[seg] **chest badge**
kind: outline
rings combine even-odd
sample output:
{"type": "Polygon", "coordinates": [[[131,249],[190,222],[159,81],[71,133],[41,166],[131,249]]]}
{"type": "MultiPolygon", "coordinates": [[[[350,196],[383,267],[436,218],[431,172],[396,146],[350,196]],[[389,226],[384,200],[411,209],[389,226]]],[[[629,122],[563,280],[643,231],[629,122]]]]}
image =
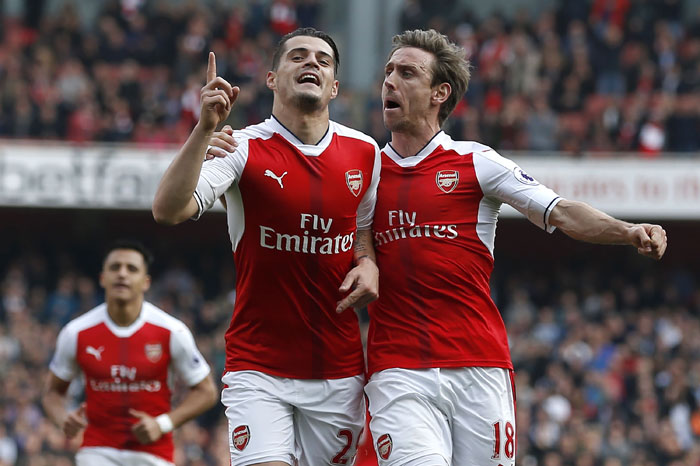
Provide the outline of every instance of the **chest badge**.
{"type": "Polygon", "coordinates": [[[162,347],[161,343],[151,343],[149,344],[145,344],[144,351],[145,349],[145,354],[147,358],[150,362],[154,363],[160,360],[163,354],[162,347]]]}
{"type": "Polygon", "coordinates": [[[453,191],[457,186],[459,181],[459,172],[455,170],[444,170],[436,172],[436,183],[438,188],[445,193],[449,193],[453,191]]]}
{"type": "Polygon", "coordinates": [[[347,186],[351,193],[356,197],[358,197],[362,189],[363,185],[363,172],[358,169],[354,169],[346,172],[345,177],[347,186]]]}

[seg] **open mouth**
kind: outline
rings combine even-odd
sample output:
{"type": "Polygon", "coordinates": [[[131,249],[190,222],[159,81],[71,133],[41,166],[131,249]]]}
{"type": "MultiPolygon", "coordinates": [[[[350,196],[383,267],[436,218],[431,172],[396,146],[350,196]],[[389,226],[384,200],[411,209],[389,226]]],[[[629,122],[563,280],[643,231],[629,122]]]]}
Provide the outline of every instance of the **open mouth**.
{"type": "Polygon", "coordinates": [[[400,108],[400,107],[399,103],[394,100],[390,99],[386,99],[384,103],[384,109],[387,110],[400,108]]]}
{"type": "Polygon", "coordinates": [[[299,83],[309,83],[317,85],[315,86],[320,86],[320,81],[319,77],[312,73],[307,72],[300,75],[297,81],[299,83]]]}

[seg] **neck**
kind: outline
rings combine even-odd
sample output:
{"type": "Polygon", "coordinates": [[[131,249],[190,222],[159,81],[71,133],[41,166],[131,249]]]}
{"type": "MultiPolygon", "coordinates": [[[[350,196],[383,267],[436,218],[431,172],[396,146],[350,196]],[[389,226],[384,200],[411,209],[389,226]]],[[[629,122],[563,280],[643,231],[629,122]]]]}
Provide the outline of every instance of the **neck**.
{"type": "Polygon", "coordinates": [[[436,120],[433,124],[427,124],[415,127],[408,130],[399,132],[394,130],[391,134],[391,145],[396,152],[403,157],[409,157],[417,154],[441,129],[436,120]]]}
{"type": "Polygon", "coordinates": [[[118,326],[125,327],[130,325],[137,320],[141,311],[143,299],[136,301],[129,301],[111,300],[107,299],[107,308],[108,314],[113,322],[118,326]]]}
{"type": "Polygon", "coordinates": [[[317,144],[326,133],[329,126],[329,112],[327,106],[320,110],[309,112],[300,112],[297,108],[293,108],[276,101],[273,105],[272,115],[278,120],[304,144],[317,144]]]}

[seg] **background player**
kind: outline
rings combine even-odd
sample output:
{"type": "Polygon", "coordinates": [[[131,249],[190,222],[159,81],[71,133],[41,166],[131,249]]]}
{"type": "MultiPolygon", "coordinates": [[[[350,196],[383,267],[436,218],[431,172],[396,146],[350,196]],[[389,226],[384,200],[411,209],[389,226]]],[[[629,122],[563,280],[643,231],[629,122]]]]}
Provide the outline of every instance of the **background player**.
{"type": "Polygon", "coordinates": [[[374,237],[381,277],[379,299],[371,305],[368,350],[370,380],[366,388],[371,416],[371,428],[380,465],[429,466],[512,465],[516,454],[515,397],[508,339],[500,314],[490,297],[489,280],[493,265],[493,252],[497,217],[502,203],[510,204],[538,226],[551,233],[556,227],[575,239],[596,243],[633,245],[642,254],[659,260],[666,250],[666,233],[659,225],[632,224],[615,219],[583,203],[562,199],[489,147],[470,141],[454,141],[439,129],[467,89],[470,67],[463,50],[435,31],[414,30],[395,36],[382,89],[384,123],[391,132],[391,142],[382,150],[382,172],[374,222],[374,237]]]}
{"type": "Polygon", "coordinates": [[[215,405],[217,393],[208,365],[196,347],[192,334],[183,323],[143,299],[152,281],[148,273],[151,255],[139,242],[120,241],[108,248],[99,281],[105,291],[105,303],[69,322],[60,332],[42,402],[47,414],[63,431],[68,438],[73,438],[85,429],[82,445],[76,456],[77,465],[167,465],[173,462],[172,430],[215,405]],[[65,409],[68,384],[82,373],[85,379],[86,402],[71,413],[65,409]],[[173,369],[190,388],[181,403],[171,410],[171,378],[173,369]]]}
{"type": "Polygon", "coordinates": [[[201,119],[160,182],[153,205],[154,218],[163,223],[177,223],[200,216],[224,194],[237,274],[236,303],[226,339],[227,356],[223,398],[229,423],[229,444],[232,465],[292,465],[347,464],[352,457],[363,422],[364,359],[357,316],[353,312],[335,313],[351,306],[362,306],[377,296],[377,269],[373,259],[370,230],[379,173],[379,150],[372,138],[329,120],[328,104],[339,92],[335,77],[339,61],[337,47],[328,35],[307,27],[286,35],[279,43],[266,84],[274,92],[272,117],[238,133],[239,145],[231,154],[202,163],[213,130],[226,118],[240,90],[216,75],[215,57],[210,53],[206,84],[201,92],[201,119]]]}

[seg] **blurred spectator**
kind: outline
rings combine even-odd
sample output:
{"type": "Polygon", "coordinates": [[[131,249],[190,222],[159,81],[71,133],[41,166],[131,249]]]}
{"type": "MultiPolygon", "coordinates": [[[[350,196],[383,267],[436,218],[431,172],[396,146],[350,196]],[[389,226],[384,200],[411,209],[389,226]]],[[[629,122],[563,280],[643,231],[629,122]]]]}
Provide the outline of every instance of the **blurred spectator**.
{"type": "MultiPolygon", "coordinates": [[[[700,18],[683,18],[683,0],[624,0],[558,1],[555,8],[532,13],[522,9],[509,19],[496,13],[478,22],[464,2],[425,0],[406,0],[399,14],[402,29],[437,27],[465,47],[475,69],[463,112],[456,112],[446,126],[456,136],[475,136],[500,149],[557,150],[578,154],[585,152],[639,151],[651,157],[664,152],[695,152],[700,146],[700,18]],[[659,110],[651,100],[638,101],[653,94],[666,103],[659,110]]],[[[44,15],[44,0],[32,0],[24,10],[32,12],[21,23],[4,17],[0,35],[0,137],[62,139],[77,141],[129,141],[161,144],[178,143],[197,120],[199,91],[204,75],[201,65],[208,50],[215,50],[223,77],[245,87],[228,121],[238,127],[260,120],[260,109],[270,97],[263,80],[269,64],[259,58],[269,56],[279,36],[299,26],[319,26],[325,4],[317,0],[253,0],[232,6],[217,1],[205,7],[194,2],[105,2],[92,28],[81,24],[72,2],[68,2],[53,16],[44,15]]],[[[368,112],[340,110],[340,121],[385,139],[371,102],[375,94],[374,90],[353,95],[356,110],[368,106],[368,112]]]]}

